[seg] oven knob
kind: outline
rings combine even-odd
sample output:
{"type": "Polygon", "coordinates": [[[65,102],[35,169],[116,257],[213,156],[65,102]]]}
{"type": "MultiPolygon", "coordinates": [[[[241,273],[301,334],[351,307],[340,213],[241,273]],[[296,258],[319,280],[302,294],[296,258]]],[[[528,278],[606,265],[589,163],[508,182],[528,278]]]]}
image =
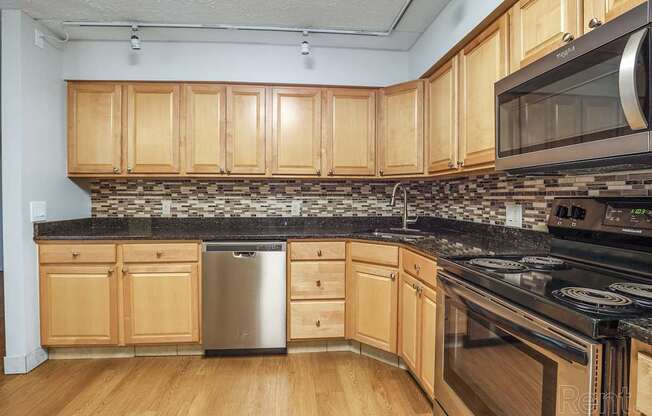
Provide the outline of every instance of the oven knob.
{"type": "Polygon", "coordinates": [[[571,209],[571,218],[575,219],[576,220],[584,220],[586,217],[586,209],[583,208],[578,206],[572,206],[571,209]]]}
{"type": "Polygon", "coordinates": [[[569,210],[567,206],[566,206],[561,205],[557,207],[556,213],[556,217],[561,219],[568,218],[569,216],[569,210]]]}

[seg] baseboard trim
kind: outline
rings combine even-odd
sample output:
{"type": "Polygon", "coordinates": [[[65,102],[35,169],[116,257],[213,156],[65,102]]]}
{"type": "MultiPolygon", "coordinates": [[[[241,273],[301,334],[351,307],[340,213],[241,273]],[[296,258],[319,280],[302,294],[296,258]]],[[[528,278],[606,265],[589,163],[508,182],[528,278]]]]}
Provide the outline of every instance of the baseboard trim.
{"type": "Polygon", "coordinates": [[[25,374],[37,367],[48,359],[48,352],[42,348],[37,348],[37,349],[25,355],[13,356],[5,356],[3,361],[5,374],[25,374]]]}
{"type": "Polygon", "coordinates": [[[70,359],[90,359],[113,358],[126,358],[156,356],[202,356],[204,352],[202,345],[178,344],[180,345],[148,346],[99,347],[52,347],[48,349],[49,358],[53,360],[70,359]]]}

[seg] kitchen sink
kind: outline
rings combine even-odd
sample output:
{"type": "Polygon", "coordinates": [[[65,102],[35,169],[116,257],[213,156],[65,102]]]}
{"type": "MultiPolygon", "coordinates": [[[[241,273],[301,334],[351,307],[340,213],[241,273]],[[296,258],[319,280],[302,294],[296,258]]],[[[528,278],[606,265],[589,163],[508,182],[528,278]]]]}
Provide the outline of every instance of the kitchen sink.
{"type": "Polygon", "coordinates": [[[430,236],[430,234],[419,230],[407,229],[395,228],[390,229],[380,229],[372,231],[370,234],[377,237],[391,239],[419,240],[426,238],[430,236]]]}

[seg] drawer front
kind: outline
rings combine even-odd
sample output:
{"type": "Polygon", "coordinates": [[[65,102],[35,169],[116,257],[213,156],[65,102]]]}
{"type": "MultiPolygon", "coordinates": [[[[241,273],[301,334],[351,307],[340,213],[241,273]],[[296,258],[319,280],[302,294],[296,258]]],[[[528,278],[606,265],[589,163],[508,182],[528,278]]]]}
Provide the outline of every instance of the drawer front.
{"type": "Polygon", "coordinates": [[[352,242],[350,245],[350,249],[351,259],[357,261],[379,264],[391,266],[398,266],[399,252],[398,247],[389,245],[370,244],[366,243],[352,242]]]}
{"type": "Polygon", "coordinates": [[[342,338],[345,334],[345,300],[339,300],[337,301],[301,301],[291,302],[290,307],[291,314],[290,331],[290,338],[295,340],[300,339],[331,338],[342,338]]]}
{"type": "Polygon", "coordinates": [[[113,244],[82,244],[44,244],[39,246],[39,262],[43,264],[48,263],[107,263],[116,263],[116,246],[113,244]]]}
{"type": "Polygon", "coordinates": [[[194,262],[198,261],[198,244],[194,243],[162,243],[158,244],[127,244],[123,245],[123,258],[125,263],[170,262],[194,262]]]}
{"type": "Polygon", "coordinates": [[[290,278],[291,292],[291,299],[295,300],[300,299],[333,299],[345,297],[345,261],[331,261],[327,262],[313,261],[307,262],[292,262],[290,266],[291,268],[290,278]]]}
{"type": "Polygon", "coordinates": [[[436,262],[427,258],[407,250],[402,250],[403,269],[407,273],[417,278],[423,282],[433,287],[436,287],[437,269],[436,262]]]}
{"type": "Polygon", "coordinates": [[[293,242],[290,247],[291,253],[291,260],[345,260],[345,242],[293,242]]]}

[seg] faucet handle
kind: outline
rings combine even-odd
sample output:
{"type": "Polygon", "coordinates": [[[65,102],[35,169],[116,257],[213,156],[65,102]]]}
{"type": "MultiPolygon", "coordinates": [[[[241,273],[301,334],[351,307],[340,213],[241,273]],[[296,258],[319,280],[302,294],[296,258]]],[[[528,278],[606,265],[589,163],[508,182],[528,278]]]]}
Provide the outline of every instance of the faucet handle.
{"type": "Polygon", "coordinates": [[[413,224],[417,223],[417,222],[419,218],[418,214],[416,217],[415,215],[415,217],[411,219],[409,218],[406,220],[408,224],[413,224]]]}

